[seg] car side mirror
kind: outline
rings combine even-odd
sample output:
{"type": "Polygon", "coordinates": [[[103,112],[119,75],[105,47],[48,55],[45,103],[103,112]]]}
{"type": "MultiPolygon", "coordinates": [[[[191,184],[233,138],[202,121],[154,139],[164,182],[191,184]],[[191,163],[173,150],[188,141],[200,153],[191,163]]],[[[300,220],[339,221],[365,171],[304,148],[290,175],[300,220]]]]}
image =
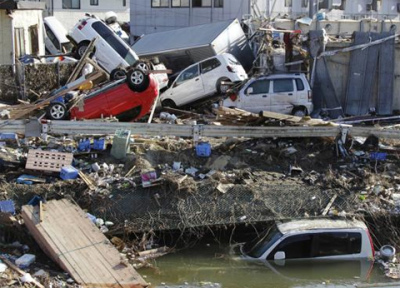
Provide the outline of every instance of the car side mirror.
{"type": "Polygon", "coordinates": [[[246,95],[253,94],[253,89],[254,88],[250,87],[248,89],[247,87],[246,94],[246,95]]]}
{"type": "Polygon", "coordinates": [[[178,85],[176,81],[172,86],[173,87],[177,87],[178,85]]]}
{"type": "Polygon", "coordinates": [[[274,256],[274,260],[285,260],[286,257],[285,252],[281,251],[277,251],[279,252],[276,252],[274,256]]]}

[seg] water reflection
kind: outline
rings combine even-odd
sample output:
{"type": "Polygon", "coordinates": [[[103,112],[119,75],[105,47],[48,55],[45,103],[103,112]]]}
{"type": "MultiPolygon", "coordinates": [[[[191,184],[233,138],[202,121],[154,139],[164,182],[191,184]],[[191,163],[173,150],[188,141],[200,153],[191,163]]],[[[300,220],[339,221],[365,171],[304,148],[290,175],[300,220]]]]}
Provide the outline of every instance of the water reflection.
{"type": "Polygon", "coordinates": [[[327,287],[354,287],[355,284],[384,282],[390,282],[378,268],[374,267],[370,261],[310,262],[286,261],[285,263],[244,261],[229,256],[226,249],[216,246],[197,245],[199,246],[172,254],[157,259],[154,263],[155,269],[146,268],[138,271],[145,276],[147,281],[152,283],[152,287],[193,287],[218,288],[222,287],[235,288],[259,288],[280,287],[284,288],[327,287]]]}

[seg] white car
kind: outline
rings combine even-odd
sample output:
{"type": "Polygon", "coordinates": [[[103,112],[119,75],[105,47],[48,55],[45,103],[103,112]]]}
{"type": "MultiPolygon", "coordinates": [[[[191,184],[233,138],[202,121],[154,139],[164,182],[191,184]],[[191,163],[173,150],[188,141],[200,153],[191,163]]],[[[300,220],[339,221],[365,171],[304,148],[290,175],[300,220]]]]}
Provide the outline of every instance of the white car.
{"type": "MultiPolygon", "coordinates": [[[[109,27],[102,21],[96,18],[91,17],[87,17],[80,20],[70,32],[69,36],[75,41],[77,46],[76,51],[76,57],[79,59],[85,52],[91,40],[97,38],[95,45],[95,56],[98,63],[102,68],[110,74],[111,79],[119,79],[126,76],[126,69],[138,66],[143,70],[147,71],[156,69],[165,70],[165,66],[159,63],[155,64],[151,63],[151,61],[140,61],[136,53],[129,47],[127,43],[123,40],[109,27]]],[[[155,73],[155,77],[159,85],[160,90],[164,88],[168,85],[168,77],[166,73],[155,73]]]]}
{"type": "Polygon", "coordinates": [[[241,86],[228,91],[227,96],[222,102],[221,106],[232,108],[237,108],[251,112],[256,113],[263,111],[268,111],[286,114],[290,114],[302,117],[311,113],[313,109],[312,96],[312,91],[304,73],[292,73],[290,74],[278,74],[266,76],[262,76],[257,78],[252,78],[241,86]]]}
{"type": "Polygon", "coordinates": [[[240,82],[248,78],[248,77],[243,67],[233,55],[226,53],[225,54],[214,56],[193,64],[181,72],[173,83],[170,88],[165,91],[160,97],[161,103],[162,106],[175,107],[182,106],[214,94],[218,92],[222,94],[226,92],[229,86],[225,82],[240,82]]]}
{"type": "Polygon", "coordinates": [[[311,259],[318,260],[335,260],[374,259],[374,248],[370,234],[367,227],[364,222],[358,220],[342,219],[304,219],[302,220],[294,220],[284,223],[279,223],[267,232],[254,239],[254,240],[241,246],[241,251],[244,259],[249,260],[266,260],[279,261],[292,259],[301,260],[311,259]]]}
{"type": "Polygon", "coordinates": [[[46,52],[51,55],[54,55],[62,53],[63,54],[71,52],[73,45],[67,37],[67,30],[63,26],[58,20],[58,19],[53,16],[48,16],[50,17],[45,17],[43,21],[44,25],[45,32],[45,36],[44,43],[45,41],[46,52]]]}

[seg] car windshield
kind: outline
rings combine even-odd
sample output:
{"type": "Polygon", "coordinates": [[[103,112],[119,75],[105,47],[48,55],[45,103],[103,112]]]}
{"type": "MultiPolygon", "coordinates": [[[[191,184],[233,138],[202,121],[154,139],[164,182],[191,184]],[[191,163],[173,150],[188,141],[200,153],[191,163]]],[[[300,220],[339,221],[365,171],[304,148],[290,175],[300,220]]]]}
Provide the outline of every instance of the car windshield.
{"type": "Polygon", "coordinates": [[[253,240],[249,242],[245,243],[242,249],[242,252],[248,256],[255,258],[258,258],[268,249],[279,239],[284,235],[278,230],[276,225],[275,225],[270,229],[268,230],[264,233],[257,237],[253,240]]]}

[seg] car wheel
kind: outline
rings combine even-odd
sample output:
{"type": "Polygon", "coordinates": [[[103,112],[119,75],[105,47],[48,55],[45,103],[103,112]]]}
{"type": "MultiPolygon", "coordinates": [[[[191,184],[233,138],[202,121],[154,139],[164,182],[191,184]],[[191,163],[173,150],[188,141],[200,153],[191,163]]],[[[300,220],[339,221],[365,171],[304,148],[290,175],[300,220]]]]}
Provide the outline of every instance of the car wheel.
{"type": "Polygon", "coordinates": [[[89,43],[84,41],[84,42],[79,43],[76,50],[75,56],[77,59],[81,59],[87,49],[89,45],[89,43]]]}
{"type": "Polygon", "coordinates": [[[163,100],[161,104],[163,106],[161,107],[177,108],[177,107],[174,101],[170,99],[165,99],[167,100],[163,100]]]}
{"type": "Polygon", "coordinates": [[[304,108],[296,108],[298,109],[294,109],[292,113],[292,115],[299,117],[303,117],[306,116],[306,112],[304,108]]]}
{"type": "Polygon", "coordinates": [[[112,80],[118,80],[125,79],[127,75],[127,73],[125,69],[119,68],[115,68],[117,69],[112,70],[110,74],[111,81],[112,80]]]}
{"type": "Polygon", "coordinates": [[[130,88],[131,89],[136,92],[140,92],[144,91],[149,87],[150,81],[149,75],[146,75],[144,71],[135,68],[127,73],[127,83],[130,88]]]}
{"type": "Polygon", "coordinates": [[[227,78],[222,78],[217,81],[217,93],[221,95],[225,95],[230,86],[230,85],[223,84],[222,82],[227,81],[231,81],[227,78]]]}
{"type": "Polygon", "coordinates": [[[63,120],[67,118],[68,114],[68,113],[66,105],[60,102],[54,102],[50,104],[47,109],[47,117],[52,120],[63,120]]]}
{"type": "Polygon", "coordinates": [[[138,63],[133,67],[143,70],[144,72],[148,72],[150,69],[150,68],[149,64],[143,61],[138,61],[138,63]]]}

